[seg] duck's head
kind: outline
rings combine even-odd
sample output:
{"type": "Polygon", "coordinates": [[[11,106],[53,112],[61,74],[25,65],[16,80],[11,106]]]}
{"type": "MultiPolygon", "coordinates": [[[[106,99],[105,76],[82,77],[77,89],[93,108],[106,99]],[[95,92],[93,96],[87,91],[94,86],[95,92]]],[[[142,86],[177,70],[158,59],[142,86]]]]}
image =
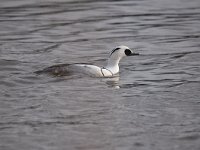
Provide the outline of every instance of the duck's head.
{"type": "Polygon", "coordinates": [[[109,57],[108,62],[106,67],[103,68],[107,68],[105,69],[109,70],[113,73],[111,74],[115,74],[119,72],[119,65],[118,65],[120,60],[124,57],[126,56],[130,56],[139,55],[139,53],[132,52],[134,51],[132,50],[126,46],[118,46],[112,50],[109,57]]]}
{"type": "Polygon", "coordinates": [[[124,57],[126,56],[130,56],[139,55],[139,53],[136,53],[132,51],[129,47],[121,45],[122,46],[118,46],[112,50],[109,57],[110,59],[119,60],[124,57]]]}

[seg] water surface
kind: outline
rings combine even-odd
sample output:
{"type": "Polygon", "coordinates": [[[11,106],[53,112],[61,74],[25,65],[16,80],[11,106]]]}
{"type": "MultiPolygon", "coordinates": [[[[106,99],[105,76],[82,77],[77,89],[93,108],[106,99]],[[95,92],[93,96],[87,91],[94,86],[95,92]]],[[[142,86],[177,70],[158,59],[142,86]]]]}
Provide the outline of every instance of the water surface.
{"type": "Polygon", "coordinates": [[[200,146],[200,65],[200,4],[199,0],[188,1],[184,0],[145,0],[101,1],[83,0],[79,1],[61,0],[30,1],[22,0],[1,0],[0,5],[0,134],[0,150],[33,150],[37,149],[44,150],[122,150],[148,150],[152,149],[159,150],[199,150],[200,146]],[[53,77],[45,75],[37,76],[34,71],[59,63],[73,63],[78,62],[93,63],[102,66],[110,52],[116,45],[126,45],[140,53],[139,57],[125,58],[120,64],[120,77],[108,79],[84,77],[80,78],[60,77],[53,77]]]}

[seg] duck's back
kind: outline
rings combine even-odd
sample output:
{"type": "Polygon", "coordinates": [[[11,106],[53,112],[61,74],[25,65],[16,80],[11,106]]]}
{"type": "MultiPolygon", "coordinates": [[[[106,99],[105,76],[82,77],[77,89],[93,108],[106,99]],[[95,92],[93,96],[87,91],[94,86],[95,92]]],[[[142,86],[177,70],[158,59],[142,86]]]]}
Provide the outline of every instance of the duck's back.
{"type": "Polygon", "coordinates": [[[52,66],[46,68],[42,70],[41,70],[34,72],[38,74],[42,74],[44,73],[56,76],[68,76],[79,73],[80,74],[86,74],[90,76],[98,77],[102,76],[101,69],[100,67],[88,64],[60,64],[52,66]]]}

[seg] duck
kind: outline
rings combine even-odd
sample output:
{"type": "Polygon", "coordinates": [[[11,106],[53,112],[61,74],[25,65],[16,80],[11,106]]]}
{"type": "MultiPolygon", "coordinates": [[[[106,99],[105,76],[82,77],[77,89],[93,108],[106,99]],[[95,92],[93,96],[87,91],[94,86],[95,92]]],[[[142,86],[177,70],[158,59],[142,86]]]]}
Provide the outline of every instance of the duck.
{"type": "Polygon", "coordinates": [[[129,56],[135,56],[140,54],[138,53],[137,53],[132,50],[129,47],[122,45],[114,48],[110,53],[107,61],[107,65],[100,67],[95,65],[89,64],[83,64],[79,63],[71,64],[60,64],[51,66],[35,72],[36,74],[40,74],[47,73],[56,76],[67,76],[75,74],[82,74],[87,75],[93,77],[112,77],[116,76],[119,72],[119,63],[122,58],[129,56]]]}

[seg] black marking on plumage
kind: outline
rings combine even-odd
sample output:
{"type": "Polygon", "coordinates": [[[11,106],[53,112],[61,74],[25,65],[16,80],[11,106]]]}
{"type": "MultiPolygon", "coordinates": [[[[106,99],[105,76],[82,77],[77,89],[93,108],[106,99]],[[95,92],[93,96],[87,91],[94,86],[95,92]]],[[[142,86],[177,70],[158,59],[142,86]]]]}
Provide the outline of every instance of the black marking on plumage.
{"type": "Polygon", "coordinates": [[[101,72],[103,76],[105,76],[103,72],[103,69],[105,68],[101,68],[101,72]]]}
{"type": "Polygon", "coordinates": [[[120,49],[119,47],[114,49],[111,51],[110,57],[115,51],[116,51],[120,49]]]}
{"type": "MultiPolygon", "coordinates": [[[[104,67],[100,70],[104,69],[108,71],[112,74],[112,76],[115,74],[111,73],[113,72],[108,69],[104,67]]],[[[104,77],[104,74],[103,75],[104,77]]]]}

